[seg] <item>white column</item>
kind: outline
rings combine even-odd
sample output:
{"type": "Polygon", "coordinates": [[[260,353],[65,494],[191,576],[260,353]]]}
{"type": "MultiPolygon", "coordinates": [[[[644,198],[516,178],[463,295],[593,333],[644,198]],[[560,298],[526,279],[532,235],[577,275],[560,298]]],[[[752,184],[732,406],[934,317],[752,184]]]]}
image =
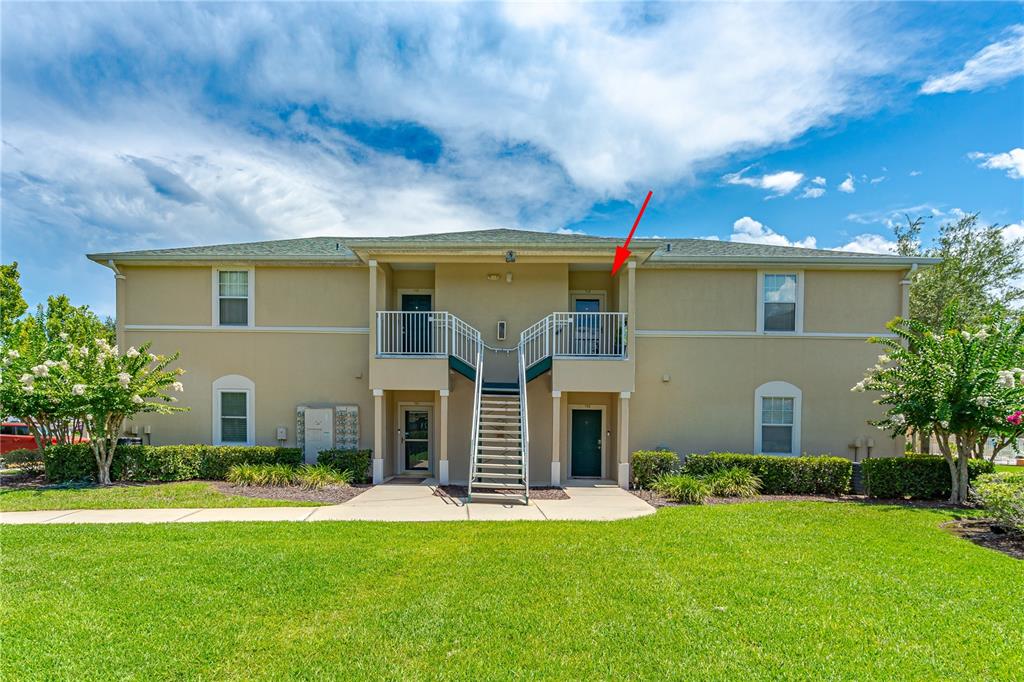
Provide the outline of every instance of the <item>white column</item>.
{"type": "Polygon", "coordinates": [[[618,425],[618,484],[621,488],[628,489],[630,477],[629,432],[629,400],[631,393],[622,391],[619,396],[618,425]]]}
{"type": "Polygon", "coordinates": [[[385,407],[384,394],[384,389],[373,389],[374,403],[374,445],[372,467],[372,483],[377,484],[382,483],[384,478],[385,407]]]}
{"type": "Polygon", "coordinates": [[[440,399],[440,404],[438,426],[440,430],[439,437],[439,458],[438,477],[440,485],[448,485],[449,481],[448,438],[448,415],[449,393],[449,389],[443,389],[439,391],[440,399]]]}
{"type": "Polygon", "coordinates": [[[561,476],[560,447],[561,443],[560,432],[560,423],[561,411],[560,406],[561,400],[561,391],[552,391],[552,442],[551,451],[552,455],[551,470],[551,486],[560,486],[561,476]]]}

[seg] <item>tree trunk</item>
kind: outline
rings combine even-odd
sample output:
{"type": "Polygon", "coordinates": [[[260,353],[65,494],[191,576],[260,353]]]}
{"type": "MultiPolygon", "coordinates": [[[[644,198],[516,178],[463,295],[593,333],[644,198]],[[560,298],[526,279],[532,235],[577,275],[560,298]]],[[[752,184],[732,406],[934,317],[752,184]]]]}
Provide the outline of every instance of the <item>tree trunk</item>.
{"type": "Polygon", "coordinates": [[[938,446],[950,470],[951,484],[951,492],[949,502],[955,504],[959,503],[959,481],[957,464],[953,457],[949,444],[949,435],[936,432],[938,446]]]}

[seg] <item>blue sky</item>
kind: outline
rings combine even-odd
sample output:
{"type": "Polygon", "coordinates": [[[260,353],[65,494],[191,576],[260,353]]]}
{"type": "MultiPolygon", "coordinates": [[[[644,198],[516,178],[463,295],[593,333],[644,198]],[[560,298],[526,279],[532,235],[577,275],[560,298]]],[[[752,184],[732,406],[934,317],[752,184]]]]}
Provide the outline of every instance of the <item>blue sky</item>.
{"type": "Polygon", "coordinates": [[[29,303],[63,291],[105,315],[114,313],[111,273],[83,258],[87,252],[324,235],[402,234],[504,227],[625,235],[647,188],[655,193],[639,231],[644,236],[700,237],[878,251],[891,247],[891,224],[908,214],[932,216],[930,230],[966,211],[980,211],[985,221],[1006,224],[1006,238],[1024,236],[1024,7],[1014,3],[632,4],[557,5],[487,4],[2,4],[2,260],[20,262],[29,303]]]}

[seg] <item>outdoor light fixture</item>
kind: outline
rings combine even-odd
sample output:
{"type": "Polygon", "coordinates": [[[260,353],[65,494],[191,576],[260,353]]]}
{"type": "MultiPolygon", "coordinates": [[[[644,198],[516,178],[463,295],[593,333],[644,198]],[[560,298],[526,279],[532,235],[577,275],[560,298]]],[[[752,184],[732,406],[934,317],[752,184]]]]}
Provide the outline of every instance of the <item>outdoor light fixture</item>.
{"type": "Polygon", "coordinates": [[[512,272],[507,272],[505,278],[507,283],[511,284],[513,279],[513,277],[512,272]]]}

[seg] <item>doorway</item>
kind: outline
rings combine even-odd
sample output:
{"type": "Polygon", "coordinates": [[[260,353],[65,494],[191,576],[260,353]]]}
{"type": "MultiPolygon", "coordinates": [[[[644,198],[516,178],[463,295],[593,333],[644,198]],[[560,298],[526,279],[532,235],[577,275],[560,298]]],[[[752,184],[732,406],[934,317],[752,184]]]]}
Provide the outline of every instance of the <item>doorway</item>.
{"type": "Polygon", "coordinates": [[[604,424],[604,410],[599,408],[570,408],[570,467],[569,476],[575,478],[604,478],[603,440],[604,424]]]}
{"type": "Polygon", "coordinates": [[[430,406],[409,405],[399,407],[399,442],[398,452],[399,456],[398,471],[405,474],[429,475],[431,471],[432,411],[430,406]]]}
{"type": "Polygon", "coordinates": [[[403,315],[402,334],[402,353],[417,354],[426,354],[433,353],[433,338],[430,312],[432,308],[432,293],[401,293],[401,311],[408,314],[403,315]]]}

